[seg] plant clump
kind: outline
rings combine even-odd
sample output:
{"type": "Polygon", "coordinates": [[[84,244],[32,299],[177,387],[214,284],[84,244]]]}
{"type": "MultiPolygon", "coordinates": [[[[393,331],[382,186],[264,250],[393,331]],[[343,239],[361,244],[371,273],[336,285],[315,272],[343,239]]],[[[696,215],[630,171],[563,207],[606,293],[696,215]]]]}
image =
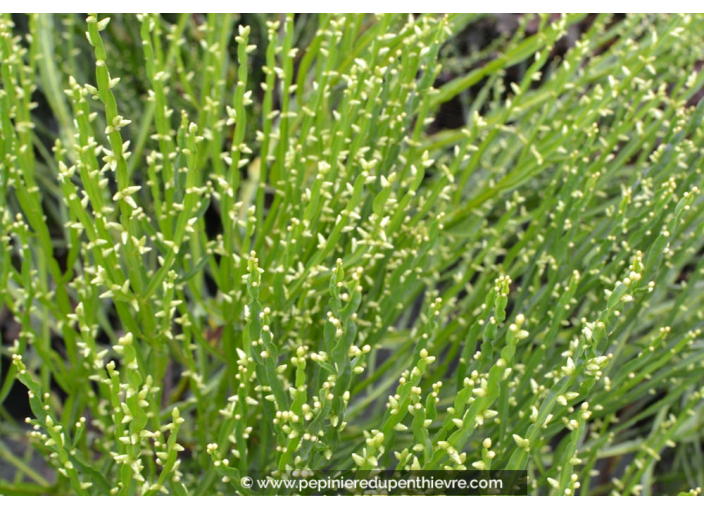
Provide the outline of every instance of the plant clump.
{"type": "Polygon", "coordinates": [[[704,480],[701,433],[704,416],[704,317],[703,102],[696,103],[704,84],[696,51],[704,45],[699,16],[607,15],[524,16],[513,34],[484,47],[460,52],[462,37],[484,18],[477,15],[141,15],[0,17],[0,301],[21,331],[13,338],[2,332],[0,449],[16,471],[14,479],[0,479],[0,494],[245,494],[240,478],[255,470],[286,477],[296,470],[485,470],[505,468],[528,471],[530,493],[552,495],[694,493],[704,480]],[[452,100],[461,104],[459,129],[429,130],[441,106],[452,100]],[[28,390],[31,413],[24,424],[5,399],[21,385],[28,390]],[[569,30],[579,25],[584,32],[561,56],[554,56],[569,30]],[[29,437],[29,450],[14,455],[7,446],[29,437]]]}

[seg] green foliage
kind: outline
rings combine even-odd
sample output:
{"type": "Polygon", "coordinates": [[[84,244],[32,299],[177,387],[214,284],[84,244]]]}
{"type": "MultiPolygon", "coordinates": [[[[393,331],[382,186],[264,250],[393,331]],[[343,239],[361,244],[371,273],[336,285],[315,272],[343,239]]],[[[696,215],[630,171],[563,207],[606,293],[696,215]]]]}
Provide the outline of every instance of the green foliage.
{"type": "Polygon", "coordinates": [[[103,494],[201,494],[245,492],[238,480],[252,470],[333,469],[528,469],[533,494],[676,493],[704,484],[701,429],[704,416],[704,281],[704,217],[701,194],[704,103],[695,104],[704,76],[695,72],[697,52],[704,44],[700,16],[597,16],[563,57],[553,57],[568,29],[586,25],[585,15],[523,17],[515,34],[482,51],[463,53],[460,42],[481,16],[329,15],[312,16],[157,15],[1,17],[0,28],[0,300],[22,328],[14,343],[3,339],[2,356],[13,361],[0,376],[0,404],[18,380],[30,390],[30,431],[1,407],[0,450],[17,472],[13,480],[0,480],[0,493],[103,494]],[[427,130],[442,103],[458,98],[467,125],[461,129],[427,130]],[[32,445],[22,457],[9,451],[28,434],[32,445]],[[461,71],[439,86],[440,66],[461,71]],[[37,457],[51,465],[52,477],[37,467],[37,457]]]}

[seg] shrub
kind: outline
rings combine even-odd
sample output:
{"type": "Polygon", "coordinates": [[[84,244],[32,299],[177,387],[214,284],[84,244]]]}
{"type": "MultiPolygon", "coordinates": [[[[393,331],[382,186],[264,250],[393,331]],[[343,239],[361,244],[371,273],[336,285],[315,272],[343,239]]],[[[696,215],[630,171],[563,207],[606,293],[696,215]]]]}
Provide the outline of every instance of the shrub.
{"type": "Polygon", "coordinates": [[[702,484],[701,432],[704,364],[702,162],[704,104],[695,105],[704,80],[694,48],[703,48],[702,19],[691,16],[522,16],[516,32],[471,49],[465,35],[488,20],[476,15],[162,16],[72,16],[3,17],[0,23],[0,300],[22,329],[14,342],[4,333],[0,403],[20,381],[29,391],[29,430],[3,410],[1,449],[17,475],[0,482],[1,493],[104,494],[200,494],[244,492],[239,478],[253,470],[392,469],[528,469],[532,494],[677,493],[702,484]],[[461,127],[451,129],[432,119],[451,100],[461,127]],[[27,432],[32,448],[18,455],[11,449],[27,432]],[[56,473],[36,466],[39,457],[56,473]]]}

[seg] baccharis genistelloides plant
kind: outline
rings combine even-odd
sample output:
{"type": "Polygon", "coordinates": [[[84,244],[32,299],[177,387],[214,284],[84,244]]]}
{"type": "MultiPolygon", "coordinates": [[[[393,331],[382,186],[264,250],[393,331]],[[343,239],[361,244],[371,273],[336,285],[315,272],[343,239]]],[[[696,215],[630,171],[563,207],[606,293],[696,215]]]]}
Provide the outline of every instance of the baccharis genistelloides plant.
{"type": "Polygon", "coordinates": [[[2,356],[13,361],[0,377],[0,403],[18,381],[29,389],[31,451],[19,454],[12,448],[28,431],[1,407],[0,448],[17,475],[0,483],[0,493],[107,494],[203,494],[245,492],[238,480],[252,470],[393,469],[528,469],[534,494],[676,493],[704,483],[701,431],[704,404],[702,146],[704,105],[695,100],[704,83],[693,49],[704,45],[700,16],[597,16],[562,58],[553,57],[559,41],[584,15],[522,17],[514,37],[500,39],[485,52],[461,53],[459,36],[477,15],[144,16],[2,16],[0,31],[0,299],[22,330],[14,339],[3,338],[2,356]],[[440,105],[458,97],[465,127],[428,132],[440,105]],[[472,70],[438,85],[441,67],[472,70]],[[36,456],[44,459],[55,473],[37,468],[36,456]],[[509,82],[507,69],[517,66],[520,78],[509,82]]]}

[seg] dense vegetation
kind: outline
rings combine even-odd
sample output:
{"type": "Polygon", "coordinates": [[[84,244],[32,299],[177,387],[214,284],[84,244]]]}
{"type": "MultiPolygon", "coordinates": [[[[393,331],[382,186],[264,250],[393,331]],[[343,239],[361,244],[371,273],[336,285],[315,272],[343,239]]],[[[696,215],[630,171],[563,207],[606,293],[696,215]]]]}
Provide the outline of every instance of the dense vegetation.
{"type": "Polygon", "coordinates": [[[528,469],[533,494],[674,494],[704,485],[701,423],[704,418],[704,264],[703,155],[701,50],[704,46],[701,16],[523,16],[514,29],[476,45],[466,41],[493,19],[475,15],[325,15],[313,16],[216,15],[10,16],[0,18],[0,304],[5,304],[0,382],[0,454],[14,472],[0,480],[0,494],[203,494],[245,492],[238,480],[251,470],[334,469],[528,469]],[[31,408],[28,427],[7,398],[27,386],[31,408]]]}

